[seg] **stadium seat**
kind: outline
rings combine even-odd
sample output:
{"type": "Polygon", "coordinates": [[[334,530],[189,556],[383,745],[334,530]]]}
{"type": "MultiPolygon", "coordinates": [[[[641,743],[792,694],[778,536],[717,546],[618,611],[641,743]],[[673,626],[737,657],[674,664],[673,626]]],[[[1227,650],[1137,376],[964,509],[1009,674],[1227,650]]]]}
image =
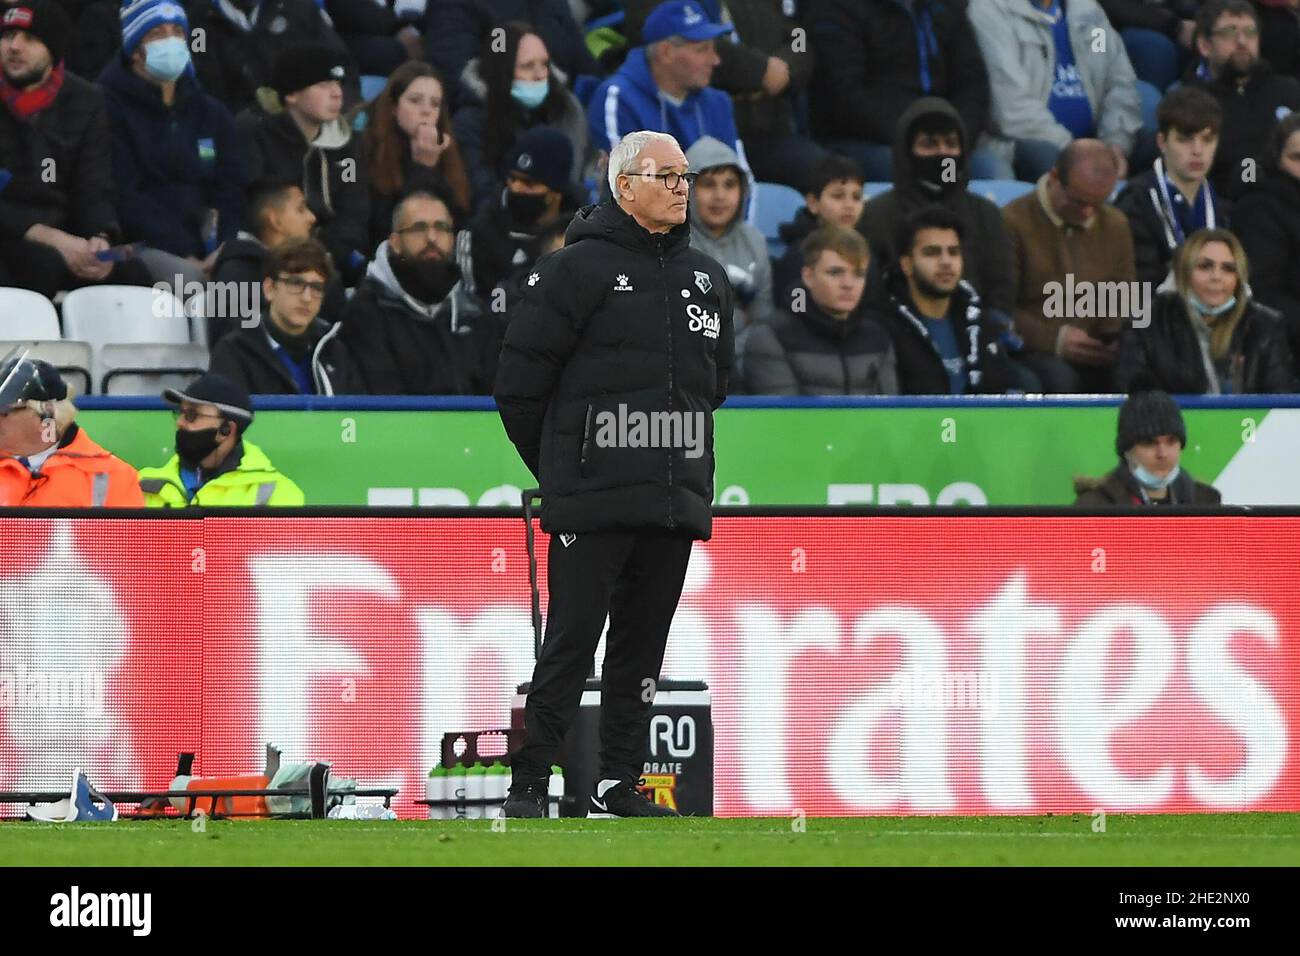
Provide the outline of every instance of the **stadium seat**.
{"type": "Polygon", "coordinates": [[[863,191],[864,197],[868,200],[876,196],[893,188],[893,182],[866,182],[863,187],[863,191]]]}
{"type": "Polygon", "coordinates": [[[53,304],[42,294],[29,290],[10,287],[0,287],[0,339],[19,341],[24,339],[39,340],[61,339],[58,315],[53,304]]]}
{"type": "Polygon", "coordinates": [[[12,341],[0,341],[0,356],[8,355],[16,346],[28,349],[28,357],[45,361],[55,366],[79,395],[87,394],[91,388],[91,369],[93,357],[92,348],[88,343],[58,339],[52,340],[27,339],[12,341]]]}
{"type": "Polygon", "coordinates": [[[101,387],[102,371],[100,355],[103,346],[112,343],[191,344],[190,324],[182,304],[174,295],[157,291],[149,287],[105,285],[87,287],[70,292],[63,304],[63,324],[65,337],[90,343],[95,353],[91,370],[96,390],[101,387]]]}
{"type": "Polygon", "coordinates": [[[779,238],[779,228],[781,224],[790,221],[805,204],[803,196],[796,190],[784,184],[755,182],[748,216],[749,220],[767,239],[769,254],[775,259],[784,252],[784,245],[779,238]]]}
{"type": "Polygon", "coordinates": [[[139,344],[107,343],[99,349],[99,363],[102,370],[102,392],[107,395],[157,395],[166,387],[182,387],[207,370],[209,363],[208,351],[205,346],[191,343],[177,344],[139,344]]]}
{"type": "Polygon", "coordinates": [[[1018,180],[971,180],[968,185],[968,190],[988,199],[999,206],[1003,206],[1022,195],[1035,189],[1035,184],[1018,180]]]}
{"type": "Polygon", "coordinates": [[[360,75],[360,88],[362,99],[367,103],[373,101],[382,91],[387,82],[387,77],[380,75],[360,75]]]}

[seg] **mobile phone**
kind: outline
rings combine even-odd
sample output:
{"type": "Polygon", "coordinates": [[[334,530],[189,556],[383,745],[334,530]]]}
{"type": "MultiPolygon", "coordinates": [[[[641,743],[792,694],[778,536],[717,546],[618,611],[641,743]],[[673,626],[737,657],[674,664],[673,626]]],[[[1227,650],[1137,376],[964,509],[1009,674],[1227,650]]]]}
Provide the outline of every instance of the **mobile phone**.
{"type": "Polygon", "coordinates": [[[144,243],[133,243],[113,247],[95,253],[96,258],[102,262],[120,262],[134,257],[144,243]]]}

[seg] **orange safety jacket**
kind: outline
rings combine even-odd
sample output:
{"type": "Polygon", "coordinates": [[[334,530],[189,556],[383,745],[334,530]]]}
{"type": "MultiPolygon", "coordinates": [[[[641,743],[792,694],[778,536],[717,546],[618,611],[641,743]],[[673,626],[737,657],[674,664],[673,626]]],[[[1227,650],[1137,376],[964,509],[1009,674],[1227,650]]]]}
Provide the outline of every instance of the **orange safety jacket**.
{"type": "Polygon", "coordinates": [[[120,507],[141,508],[145,506],[136,470],[95,443],[84,430],[74,424],[76,431],[71,440],[46,458],[39,472],[34,474],[14,456],[0,455],[0,506],[57,507],[120,507]]]}

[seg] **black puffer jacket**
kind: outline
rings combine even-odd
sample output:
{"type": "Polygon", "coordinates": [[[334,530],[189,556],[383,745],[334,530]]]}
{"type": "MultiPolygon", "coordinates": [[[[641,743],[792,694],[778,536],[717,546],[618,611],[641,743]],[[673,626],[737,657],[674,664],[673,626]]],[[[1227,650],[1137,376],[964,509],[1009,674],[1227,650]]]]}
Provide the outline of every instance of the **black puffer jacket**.
{"type": "Polygon", "coordinates": [[[779,308],[773,321],[752,326],[747,334],[743,365],[748,392],[757,395],[897,395],[899,391],[895,357],[883,315],[860,307],[845,320],[834,319],[819,308],[805,288],[799,287],[805,307],[801,314],[779,308]]]}
{"type": "MultiPolygon", "coordinates": [[[[1155,380],[1150,384],[1172,394],[1205,394],[1210,385],[1197,336],[1182,299],[1174,290],[1164,290],[1154,297],[1150,326],[1140,329],[1127,325],[1121,339],[1115,375],[1118,390],[1126,392],[1136,379],[1149,375],[1155,380]]],[[[1234,392],[1261,394],[1293,393],[1296,381],[1282,320],[1278,313],[1251,300],[1232,336],[1227,363],[1234,392]]]]}
{"type": "Polygon", "coordinates": [[[701,539],[710,538],[714,464],[712,412],[724,401],[733,357],[733,294],[725,271],[715,260],[690,247],[688,222],[665,234],[650,234],[613,202],[581,209],[567,230],[565,247],[539,261],[509,324],[494,392],[505,428],[526,465],[542,483],[544,530],[582,532],[651,528],[676,529],[701,539]],[[623,408],[626,414],[685,413],[673,447],[634,447],[632,431],[624,448],[609,443],[613,438],[602,425],[623,408]]]}
{"type": "Polygon", "coordinates": [[[1197,77],[1195,59],[1184,82],[1188,85],[1200,87],[1215,97],[1223,108],[1223,125],[1210,176],[1216,190],[1230,199],[1237,199],[1249,185],[1243,181],[1243,160],[1251,159],[1262,166],[1268,138],[1279,118],[1279,110],[1300,111],[1300,82],[1292,77],[1277,74],[1267,61],[1261,60],[1252,71],[1244,85],[1222,78],[1215,80],[1197,77]]]}
{"type": "Polygon", "coordinates": [[[349,285],[359,280],[370,248],[370,193],[361,141],[342,120],[327,125],[310,145],[294,120],[287,112],[270,113],[260,107],[241,113],[236,122],[248,146],[248,169],[251,183],[294,183],[300,185],[316,221],[315,234],[330,253],[340,274],[349,285]]]}
{"type": "Polygon", "coordinates": [[[909,6],[898,0],[810,0],[804,17],[816,59],[809,94],[813,134],[820,138],[853,138],[881,144],[892,143],[900,116],[914,100],[927,94],[949,99],[963,119],[970,142],[977,141],[987,124],[990,102],[988,74],[967,14],[966,0],[917,0],[909,6]],[[921,58],[921,37],[927,51],[924,67],[921,58]]]}
{"type": "Polygon", "coordinates": [[[100,90],[74,74],[65,73],[63,84],[53,103],[27,123],[19,122],[8,109],[0,108],[0,169],[7,169],[13,177],[0,195],[0,239],[19,240],[32,225],[40,223],[87,239],[103,232],[115,241],[121,237],[117,217],[109,115],[100,90]]]}
{"type": "MultiPolygon", "coordinates": [[[[1138,484],[1125,464],[1122,463],[1102,478],[1078,477],[1074,479],[1074,488],[1077,496],[1075,507],[1139,506],[1145,504],[1138,484]]],[[[1213,506],[1221,504],[1221,495],[1215,487],[1196,480],[1187,471],[1183,470],[1169,487],[1169,497],[1159,503],[1171,505],[1213,506]]]]}
{"type": "Polygon", "coordinates": [[[974,147],[957,112],[946,100],[936,97],[925,97],[912,104],[900,117],[893,144],[893,188],[873,198],[866,204],[858,227],[885,268],[895,260],[894,231],[901,220],[926,205],[937,203],[959,217],[965,228],[963,242],[964,276],[979,293],[986,306],[1011,316],[1015,302],[1011,246],[999,207],[987,199],[967,190],[969,154],[974,147]],[[917,180],[911,149],[913,131],[921,119],[933,115],[945,115],[957,123],[963,145],[963,160],[957,164],[958,188],[940,198],[927,191],[917,180]]]}
{"type": "MultiPolygon", "coordinates": [[[[895,351],[900,389],[903,394],[945,395],[950,393],[950,382],[941,357],[929,332],[910,299],[905,281],[897,274],[891,277],[891,311],[887,316],[887,325],[895,351]]],[[[999,330],[983,310],[979,296],[971,285],[963,280],[956,291],[948,315],[953,324],[956,342],[968,372],[967,394],[1002,394],[1014,384],[1007,356],[998,340],[999,330]]]]}
{"type": "MultiPolygon", "coordinates": [[[[225,374],[251,394],[300,395],[297,383],[276,353],[268,328],[259,326],[235,330],[221,340],[212,351],[209,370],[225,374]]],[[[311,354],[311,372],[316,396],[364,394],[365,389],[359,373],[341,337],[342,325],[338,321],[332,324],[317,317],[307,331],[311,354]]]]}

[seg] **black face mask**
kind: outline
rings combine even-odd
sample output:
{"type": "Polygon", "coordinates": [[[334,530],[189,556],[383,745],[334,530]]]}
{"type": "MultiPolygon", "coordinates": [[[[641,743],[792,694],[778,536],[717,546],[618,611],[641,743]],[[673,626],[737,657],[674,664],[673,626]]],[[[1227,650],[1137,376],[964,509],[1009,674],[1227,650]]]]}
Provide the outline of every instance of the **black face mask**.
{"type": "Polygon", "coordinates": [[[221,440],[218,427],[209,429],[195,430],[178,429],[175,438],[175,448],[182,465],[189,469],[196,469],[201,461],[213,452],[221,440]]]}
{"type": "Polygon", "coordinates": [[[396,256],[390,258],[390,264],[400,286],[418,301],[431,304],[441,302],[460,278],[460,269],[453,260],[445,258],[430,261],[416,257],[396,256]]]}
{"type": "Polygon", "coordinates": [[[920,157],[914,155],[912,159],[913,169],[918,182],[927,192],[939,196],[945,196],[960,187],[960,180],[963,170],[963,158],[936,155],[920,157]],[[945,174],[949,177],[951,181],[945,181],[945,174]]]}
{"type": "Polygon", "coordinates": [[[506,190],[505,205],[512,219],[518,224],[524,226],[531,226],[537,223],[546,211],[548,194],[530,194],[518,193],[506,190]]]}

